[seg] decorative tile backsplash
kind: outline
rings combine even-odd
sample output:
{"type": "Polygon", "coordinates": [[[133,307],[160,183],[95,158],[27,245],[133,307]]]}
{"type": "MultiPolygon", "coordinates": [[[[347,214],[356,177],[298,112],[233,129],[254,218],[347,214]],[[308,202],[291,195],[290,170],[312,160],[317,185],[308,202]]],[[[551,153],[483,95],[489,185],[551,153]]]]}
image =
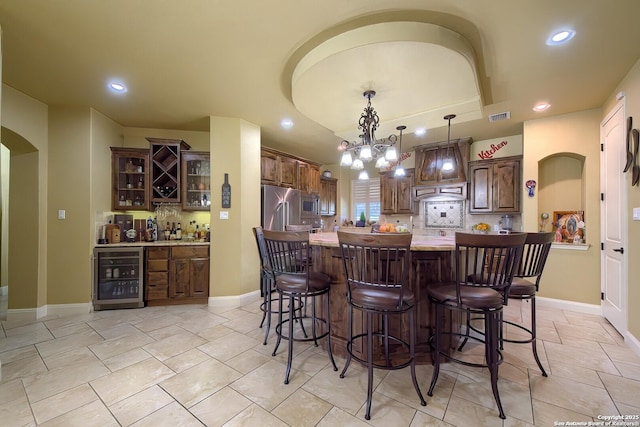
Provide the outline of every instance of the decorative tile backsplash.
{"type": "Polygon", "coordinates": [[[439,200],[437,201],[426,201],[424,204],[426,222],[425,224],[426,228],[449,228],[464,229],[465,208],[463,200],[439,200]]]}

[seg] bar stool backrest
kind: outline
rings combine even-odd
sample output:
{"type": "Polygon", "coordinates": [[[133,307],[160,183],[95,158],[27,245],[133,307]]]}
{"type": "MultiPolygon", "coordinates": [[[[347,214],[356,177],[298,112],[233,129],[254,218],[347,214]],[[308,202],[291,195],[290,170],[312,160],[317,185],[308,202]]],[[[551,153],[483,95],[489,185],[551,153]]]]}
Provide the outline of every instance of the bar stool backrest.
{"type": "Polygon", "coordinates": [[[399,291],[398,310],[403,306],[403,288],[408,285],[408,275],[411,262],[410,246],[412,237],[412,233],[382,234],[351,233],[338,231],[338,238],[341,250],[344,269],[347,286],[347,296],[350,301],[353,288],[366,288],[382,290],[395,288],[399,291]]]}
{"type": "Polygon", "coordinates": [[[461,286],[469,286],[476,287],[483,286],[493,288],[502,294],[506,304],[508,292],[515,274],[519,267],[526,238],[526,233],[515,233],[504,235],[459,233],[455,234],[456,249],[455,254],[457,304],[461,304],[461,297],[460,290],[461,286]]]}
{"type": "Polygon", "coordinates": [[[253,228],[254,237],[255,236],[260,258],[261,264],[261,268],[264,273],[271,270],[270,269],[268,255],[262,227],[258,226],[253,228]]]}
{"type": "Polygon", "coordinates": [[[542,275],[551,246],[555,236],[555,232],[549,232],[545,233],[527,233],[522,259],[515,276],[522,278],[531,278],[535,280],[536,292],[539,287],[539,282],[542,275]]]}
{"type": "Polygon", "coordinates": [[[264,239],[268,257],[269,264],[274,278],[282,274],[290,274],[305,275],[308,279],[309,269],[309,264],[311,255],[309,241],[309,232],[305,231],[277,231],[263,230],[264,239]]]}

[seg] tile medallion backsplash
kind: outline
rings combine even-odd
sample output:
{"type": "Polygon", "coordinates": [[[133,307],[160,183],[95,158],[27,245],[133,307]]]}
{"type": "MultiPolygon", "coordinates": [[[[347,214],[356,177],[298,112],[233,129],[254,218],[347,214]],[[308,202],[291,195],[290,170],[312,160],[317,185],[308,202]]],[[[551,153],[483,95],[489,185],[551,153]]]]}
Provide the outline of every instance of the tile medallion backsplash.
{"type": "Polygon", "coordinates": [[[464,200],[435,200],[433,201],[425,201],[424,203],[426,223],[425,224],[426,228],[448,228],[463,229],[464,227],[465,209],[464,200]]]}

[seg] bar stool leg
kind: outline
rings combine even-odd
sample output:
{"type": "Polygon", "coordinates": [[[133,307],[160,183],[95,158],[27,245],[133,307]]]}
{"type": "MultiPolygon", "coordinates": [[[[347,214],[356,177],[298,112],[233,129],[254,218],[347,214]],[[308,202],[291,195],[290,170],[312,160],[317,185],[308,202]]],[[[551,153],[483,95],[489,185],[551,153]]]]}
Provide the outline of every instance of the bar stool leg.
{"type": "Polygon", "coordinates": [[[485,315],[485,355],[490,373],[493,394],[499,411],[499,415],[501,419],[506,419],[499,395],[499,391],[497,385],[498,377],[499,355],[499,338],[498,340],[499,333],[498,331],[500,323],[499,313],[493,312],[487,312],[485,315]]]}
{"type": "Polygon", "coordinates": [[[536,313],[535,300],[535,296],[531,298],[531,318],[532,323],[531,327],[532,343],[532,348],[534,357],[537,364],[541,371],[543,376],[546,377],[548,376],[540,361],[537,351],[536,338],[536,313]]]}
{"type": "Polygon", "coordinates": [[[270,331],[271,323],[271,318],[272,314],[271,305],[272,301],[271,294],[271,284],[270,280],[263,279],[267,285],[264,288],[265,296],[264,301],[265,307],[264,305],[264,310],[262,322],[260,328],[264,322],[266,317],[266,325],[265,336],[264,340],[263,345],[267,345],[268,336],[270,331]]]}
{"type": "Polygon", "coordinates": [[[349,337],[347,343],[347,354],[345,364],[343,369],[340,375],[340,378],[344,378],[346,372],[349,366],[351,361],[352,343],[352,332],[353,326],[352,322],[353,314],[353,309],[350,303],[347,307],[347,337],[349,337]]]}
{"type": "Polygon", "coordinates": [[[283,309],[282,311],[283,305],[283,297],[282,292],[278,291],[279,297],[278,321],[278,322],[275,329],[276,329],[277,340],[276,341],[275,347],[272,353],[272,356],[275,356],[281,341],[282,327],[282,321],[283,321],[282,317],[283,309]]]}
{"type": "Polygon", "coordinates": [[[367,354],[368,376],[368,380],[367,397],[365,419],[370,421],[370,416],[372,401],[373,377],[373,348],[372,313],[367,310],[367,354]]]}
{"type": "Polygon", "coordinates": [[[439,374],[440,362],[440,339],[441,319],[440,319],[442,307],[438,304],[434,304],[435,308],[435,321],[434,336],[435,342],[433,356],[433,367],[432,380],[428,392],[428,396],[433,396],[433,391],[435,387],[439,374]]]}
{"type": "Polygon", "coordinates": [[[294,296],[291,294],[289,297],[289,307],[290,305],[289,314],[288,337],[288,349],[287,366],[285,376],[284,384],[289,384],[289,377],[291,369],[292,362],[293,344],[293,318],[295,315],[295,310],[290,309],[293,307],[294,300],[294,296]]]}
{"type": "Polygon", "coordinates": [[[410,348],[411,368],[411,372],[413,384],[416,391],[420,399],[421,406],[426,406],[426,402],[424,399],[420,389],[418,383],[416,375],[415,362],[415,342],[414,309],[412,308],[409,312],[409,330],[410,335],[409,340],[410,348]]]}
{"type": "Polygon", "coordinates": [[[330,300],[329,293],[327,293],[325,298],[326,300],[326,312],[327,320],[326,318],[327,336],[327,349],[333,366],[333,370],[337,372],[338,368],[333,357],[331,346],[331,339],[330,316],[330,300]]]}

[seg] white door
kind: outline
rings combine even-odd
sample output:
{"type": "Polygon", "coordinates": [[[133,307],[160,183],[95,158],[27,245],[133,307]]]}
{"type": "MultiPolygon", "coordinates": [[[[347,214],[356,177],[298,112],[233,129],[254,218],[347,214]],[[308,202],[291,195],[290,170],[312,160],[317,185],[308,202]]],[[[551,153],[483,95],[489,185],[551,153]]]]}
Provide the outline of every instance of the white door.
{"type": "Polygon", "coordinates": [[[627,330],[627,251],[627,182],[630,171],[623,173],[626,161],[626,148],[627,126],[624,114],[624,102],[620,101],[601,124],[600,137],[602,146],[601,155],[601,191],[603,195],[603,200],[601,204],[601,240],[603,247],[601,254],[601,285],[603,294],[602,307],[603,316],[624,336],[627,330]]]}

